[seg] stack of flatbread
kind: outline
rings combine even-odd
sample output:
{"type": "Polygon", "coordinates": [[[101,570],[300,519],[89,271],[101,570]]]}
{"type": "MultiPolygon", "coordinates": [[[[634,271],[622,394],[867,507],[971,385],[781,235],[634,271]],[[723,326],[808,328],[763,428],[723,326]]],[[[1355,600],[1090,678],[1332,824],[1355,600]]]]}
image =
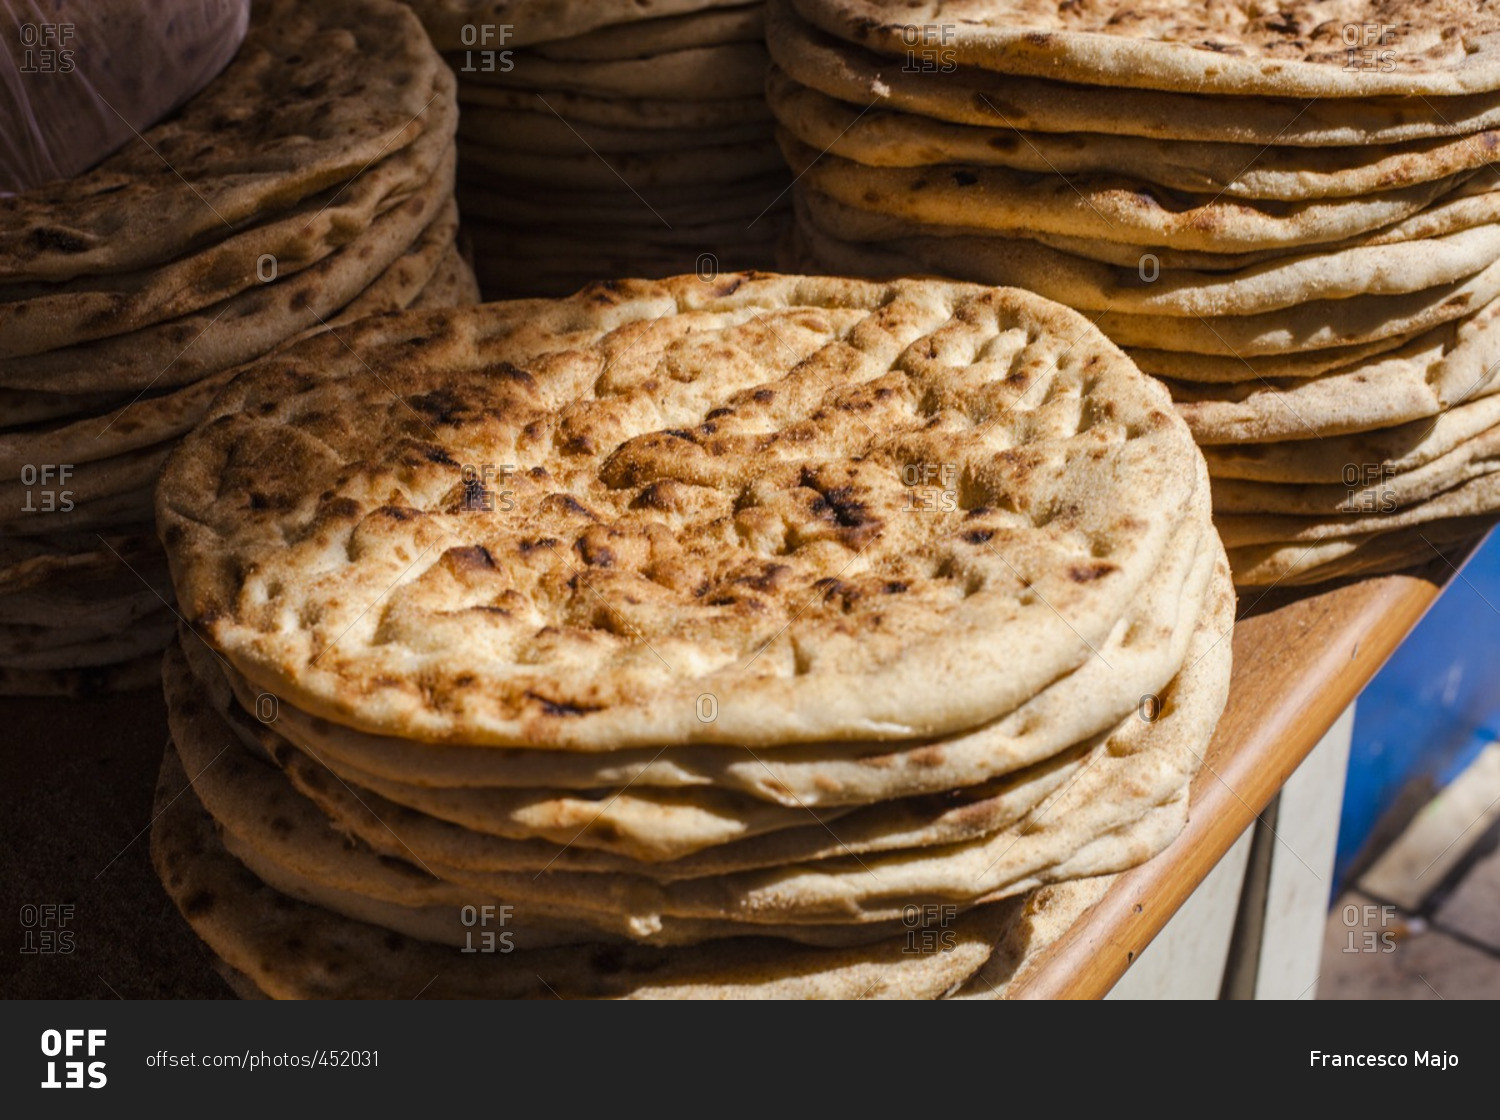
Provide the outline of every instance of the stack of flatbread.
{"type": "Polygon", "coordinates": [[[173,625],[167,581],[152,528],[152,487],[171,447],[201,416],[238,366],[307,334],[378,312],[476,301],[473,274],[456,249],[457,213],[453,196],[455,81],[405,5],[379,0],[310,4],[284,0],[257,6],[247,38],[230,66],[179,111],[88,173],[0,200],[0,559],[0,693],[120,688],[150,680],[173,625]]]}
{"type": "Polygon", "coordinates": [[[1150,373],[1163,378],[1208,457],[1217,518],[1238,583],[1310,582],[1432,558],[1435,544],[1475,533],[1500,509],[1500,335],[1490,327],[1500,307],[1500,179],[1490,166],[1500,135],[1500,18],[1489,5],[1313,2],[1270,7],[1233,3],[1204,10],[1161,0],[1046,6],[999,0],[884,5],[865,0],[775,0],[768,15],[769,96],[797,182],[797,229],[785,261],[809,269],[873,276],[931,273],[1029,288],[1079,309],[1150,373]]]}
{"type": "Polygon", "coordinates": [[[172,457],[157,495],[158,524],[186,623],[164,666],[173,742],[165,761],[152,853],[167,890],[243,992],[287,996],[712,995],[935,996],[958,991],[1037,919],[1023,892],[1132,867],[1166,846],[1185,822],[1186,795],[1227,694],[1234,598],[1200,455],[1166,393],[1075,312],[1027,292],[929,279],[881,283],[759,274],[594,284],[572,297],[386,317],[305,342],[238,378],[172,457]]]}
{"type": "Polygon", "coordinates": [[[674,0],[646,5],[630,0],[569,4],[531,0],[502,5],[464,0],[429,0],[413,5],[458,76],[460,204],[482,289],[488,298],[570,294],[587,282],[621,276],[657,277],[693,271],[703,274],[771,266],[789,214],[788,174],[775,144],[763,87],[768,61],[763,41],[763,4],[757,0],[674,0]]]}

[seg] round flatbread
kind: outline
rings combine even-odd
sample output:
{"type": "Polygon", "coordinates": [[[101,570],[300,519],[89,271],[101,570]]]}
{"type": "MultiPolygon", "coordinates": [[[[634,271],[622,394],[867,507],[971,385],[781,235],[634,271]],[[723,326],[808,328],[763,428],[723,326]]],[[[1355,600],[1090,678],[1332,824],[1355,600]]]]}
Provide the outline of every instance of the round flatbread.
{"type": "Polygon", "coordinates": [[[1402,99],[1260,96],[1113,88],[1002,73],[956,65],[934,75],[933,65],[944,66],[939,45],[936,57],[892,57],[865,50],[812,27],[790,10],[788,0],[770,0],[767,6],[767,43],[773,60],[800,84],[861,107],[878,104],[916,114],[959,123],[1058,133],[1101,133],[1199,141],[1309,147],[1379,144],[1462,136],[1500,125],[1500,96],[1493,92],[1402,99]]]}
{"type": "Polygon", "coordinates": [[[170,462],[157,511],[185,616],[248,679],[310,712],[367,731],[435,741],[593,750],[693,742],[760,744],[940,734],[984,722],[1013,708],[1091,654],[1147,581],[1193,503],[1201,461],[1164,393],[1075,313],[1022,292],[927,281],[884,284],[749,274],[595,286],[570,299],[387,318],[306,343],[234,382],[170,462]],[[954,508],[933,513],[911,504],[907,471],[950,463],[954,508]],[[328,422],[357,412],[361,425],[328,422]]]}
{"type": "Polygon", "coordinates": [[[943,52],[942,61],[997,71],[1109,86],[1224,94],[1344,98],[1443,96],[1500,89],[1500,17],[1491,4],[1456,0],[1301,0],[1267,9],[1239,2],[1193,9],[1171,0],[1100,0],[1084,5],[1045,5],[1023,0],[929,0],[903,4],[898,12],[872,0],[792,0],[801,15],[825,30],[887,55],[906,57],[925,48],[943,52]]]}

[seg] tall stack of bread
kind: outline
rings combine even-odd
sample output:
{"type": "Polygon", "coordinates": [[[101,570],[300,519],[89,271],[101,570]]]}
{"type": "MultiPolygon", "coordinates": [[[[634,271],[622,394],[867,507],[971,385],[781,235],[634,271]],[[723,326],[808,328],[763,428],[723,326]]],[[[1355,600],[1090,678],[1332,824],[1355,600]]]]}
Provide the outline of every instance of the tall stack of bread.
{"type": "Polygon", "coordinates": [[[256,6],[247,37],[231,64],[182,108],[85,174],[0,199],[0,677],[0,692],[82,692],[155,684],[161,650],[174,629],[170,589],[152,524],[152,488],[168,454],[242,364],[303,337],[378,312],[476,301],[474,276],[454,245],[459,221],[453,196],[455,81],[408,8],[390,0],[344,0],[315,4],[272,0],[256,6]]]}
{"type": "Polygon", "coordinates": [[[763,3],[681,0],[642,4],[627,0],[574,4],[424,0],[413,5],[457,75],[462,114],[459,130],[459,196],[466,232],[474,242],[476,270],[486,298],[569,294],[589,281],[625,276],[650,277],[772,267],[790,206],[789,176],[777,150],[763,90],[768,61],[763,40],[763,3]]]}
{"type": "Polygon", "coordinates": [[[994,0],[886,5],[863,0],[773,0],[767,35],[776,66],[767,88],[796,181],[797,228],[788,263],[858,276],[931,273],[1029,288],[1077,308],[1168,387],[1209,459],[1216,519],[1240,584],[1293,584],[1406,565],[1488,525],[1500,507],[1500,337],[1492,328],[1500,295],[1500,182],[1491,166],[1500,128],[1500,14],[1475,3],[1333,3],[1184,5],[1158,0],[1053,6],[994,0]]]}
{"type": "Polygon", "coordinates": [[[1227,691],[1234,602],[1227,563],[1211,524],[1205,464],[1167,394],[1076,313],[1026,292],[931,280],[886,283],[733,274],[595,285],[572,297],[387,317],[302,343],[240,377],[173,456],[158,494],[158,517],[185,625],[166,665],[173,744],[164,763],[152,853],[168,891],[242,991],[280,996],[739,995],[937,996],[964,992],[1033,912],[1024,892],[1133,867],[1172,841],[1227,691]]]}

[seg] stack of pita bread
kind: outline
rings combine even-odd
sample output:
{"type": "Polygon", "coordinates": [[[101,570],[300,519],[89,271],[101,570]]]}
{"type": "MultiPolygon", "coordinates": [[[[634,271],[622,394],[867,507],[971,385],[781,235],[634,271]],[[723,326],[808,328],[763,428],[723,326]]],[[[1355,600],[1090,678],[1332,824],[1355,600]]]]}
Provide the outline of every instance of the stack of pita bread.
{"type": "Polygon", "coordinates": [[[1500,18],[1487,5],[1387,3],[1187,6],[1160,0],[1045,6],[998,0],[903,4],[897,12],[870,0],[774,0],[767,33],[775,65],[767,90],[797,182],[798,227],[786,261],[804,268],[874,276],[930,273],[1027,287],[1078,309],[1168,386],[1209,460],[1217,521],[1240,584],[1307,583],[1431,559],[1436,545],[1476,533],[1500,510],[1500,334],[1491,328],[1500,305],[1500,179],[1490,166],[1500,133],[1500,18]]]}
{"type": "Polygon", "coordinates": [[[306,341],[238,378],[171,458],[157,495],[158,524],[186,623],[164,666],[173,742],[162,772],[152,855],[168,891],[243,993],[279,996],[926,996],[993,993],[1040,920],[1025,891],[1123,870],[1161,850],[1184,824],[1187,791],[1227,695],[1234,599],[1226,558],[1211,526],[1205,463],[1166,393],[1077,313],[1027,292],[926,279],[879,283],[750,273],[591,285],[573,297],[389,316],[306,341]]]}
{"type": "Polygon", "coordinates": [[[173,626],[168,584],[152,528],[152,487],[168,453],[242,364],[304,335],[378,312],[476,301],[473,274],[456,249],[457,215],[453,194],[455,82],[406,6],[385,0],[347,0],[317,5],[280,0],[257,6],[248,36],[232,63],[181,109],[87,173],[0,200],[0,528],[0,692],[73,692],[148,684],[173,626]]]}
{"type": "Polygon", "coordinates": [[[672,0],[648,5],[629,0],[569,4],[532,0],[501,5],[465,0],[428,0],[413,5],[458,76],[460,205],[466,233],[472,237],[480,284],[487,298],[569,294],[591,280],[770,267],[789,212],[788,174],[776,146],[763,88],[768,61],[763,41],[763,3],[719,0],[672,0]]]}

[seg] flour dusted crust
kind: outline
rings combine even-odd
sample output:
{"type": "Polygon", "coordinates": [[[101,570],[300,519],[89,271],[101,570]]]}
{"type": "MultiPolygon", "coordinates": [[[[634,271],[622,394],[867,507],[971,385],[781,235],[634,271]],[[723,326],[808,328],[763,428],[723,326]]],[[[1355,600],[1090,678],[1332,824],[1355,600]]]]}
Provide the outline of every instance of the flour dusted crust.
{"type": "Polygon", "coordinates": [[[248,679],[309,711],[367,731],[442,742],[600,750],[694,742],[769,744],[839,738],[894,739],[966,728],[1010,710],[1092,654],[1160,561],[1197,488],[1197,454],[1165,395],[1076,314],[1022,292],[930,281],[885,284],[748,274],[592,286],[573,298],[386,318],[308,342],[240,377],[167,466],[157,510],[185,617],[248,679]],[[914,504],[902,471],[949,463],[955,509],[933,514],[914,504]],[[464,510],[484,490],[495,512],[464,510]]]}
{"type": "Polygon", "coordinates": [[[1240,0],[1185,5],[1177,0],[1084,0],[1065,4],[1039,0],[918,0],[895,7],[877,0],[792,0],[803,17],[833,33],[887,54],[904,54],[925,29],[934,50],[945,49],[954,61],[986,69],[1104,85],[1232,94],[1320,97],[1438,96],[1500,89],[1500,6],[1488,0],[1306,0],[1269,4],[1240,0]]]}

